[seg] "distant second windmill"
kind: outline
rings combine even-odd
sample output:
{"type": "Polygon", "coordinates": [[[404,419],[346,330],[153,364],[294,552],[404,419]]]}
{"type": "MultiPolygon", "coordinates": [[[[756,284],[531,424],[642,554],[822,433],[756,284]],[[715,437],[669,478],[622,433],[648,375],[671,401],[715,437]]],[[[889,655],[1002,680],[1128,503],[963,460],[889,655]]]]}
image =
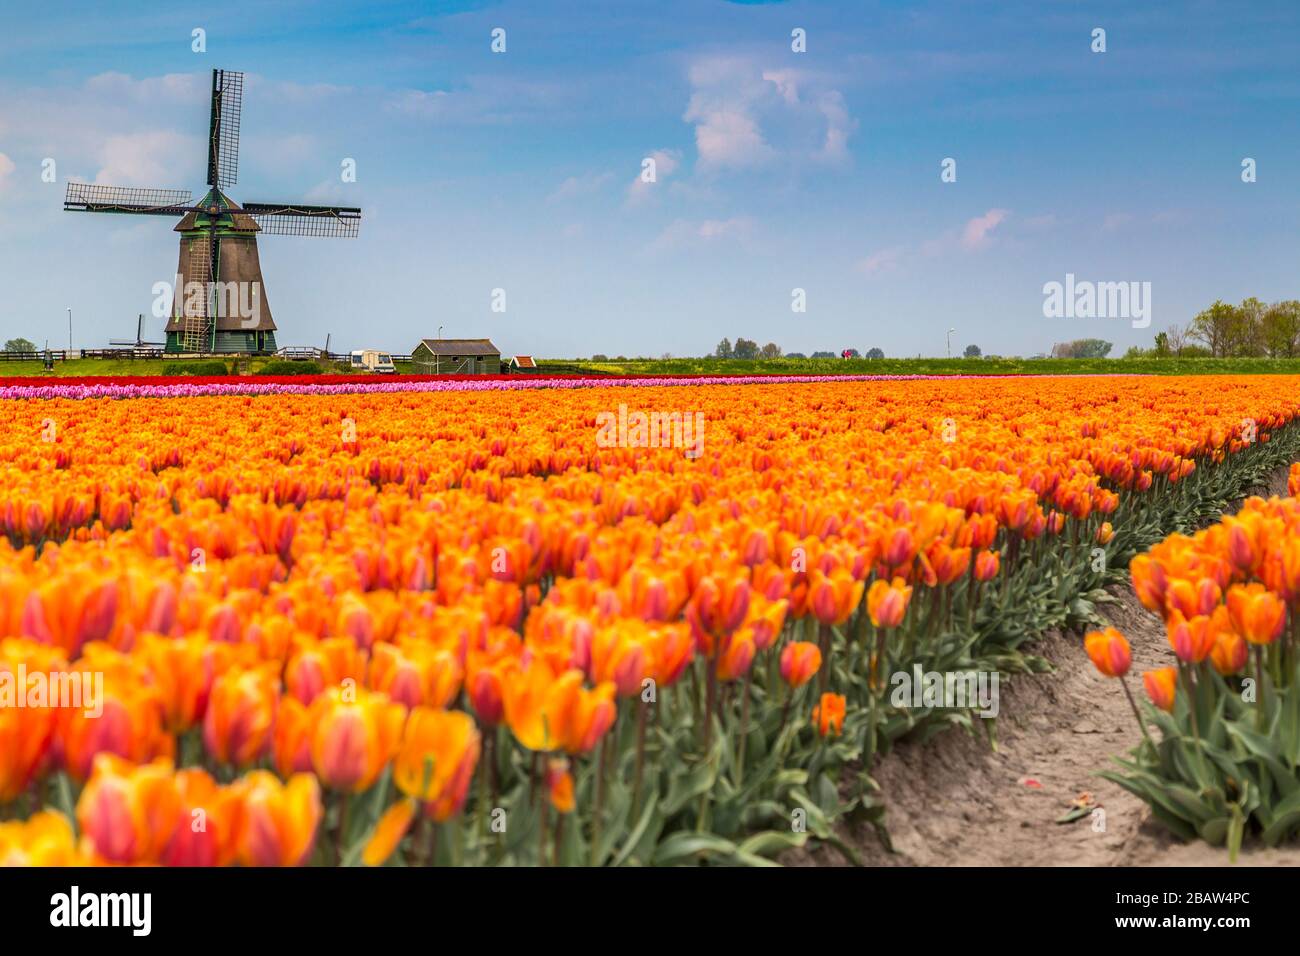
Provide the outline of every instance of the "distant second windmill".
{"type": "Polygon", "coordinates": [[[166,352],[268,353],[276,351],[275,328],[266,296],[256,241],[257,234],[352,238],[358,234],[362,210],[352,207],[255,202],[236,204],[223,191],[237,182],[243,73],[213,70],[208,148],[208,190],[200,202],[192,205],[192,193],[185,190],[135,188],[68,182],[64,210],[181,217],[175,228],[181,235],[177,275],[181,277],[166,330],[166,352]]]}

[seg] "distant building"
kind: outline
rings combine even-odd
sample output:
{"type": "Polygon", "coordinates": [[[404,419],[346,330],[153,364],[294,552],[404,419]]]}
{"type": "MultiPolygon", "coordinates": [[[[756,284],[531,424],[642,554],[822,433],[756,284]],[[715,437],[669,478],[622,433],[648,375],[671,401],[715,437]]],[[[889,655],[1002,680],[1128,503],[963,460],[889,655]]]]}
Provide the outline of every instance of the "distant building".
{"type": "Polygon", "coordinates": [[[501,374],[501,357],[499,349],[488,339],[449,339],[425,338],[411,352],[413,371],[418,374],[501,374]]]}
{"type": "Polygon", "coordinates": [[[525,355],[515,355],[510,358],[508,365],[511,370],[536,370],[538,366],[533,357],[525,355]]]}

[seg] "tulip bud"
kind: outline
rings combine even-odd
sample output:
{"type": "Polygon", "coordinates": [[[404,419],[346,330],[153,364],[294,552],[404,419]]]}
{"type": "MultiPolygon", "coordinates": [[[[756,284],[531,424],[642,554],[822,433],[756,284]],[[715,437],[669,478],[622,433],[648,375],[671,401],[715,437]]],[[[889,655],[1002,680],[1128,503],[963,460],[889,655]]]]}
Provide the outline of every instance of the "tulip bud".
{"type": "Polygon", "coordinates": [[[838,736],[842,733],[843,721],[846,710],[846,698],[841,695],[829,693],[823,693],[818,704],[812,710],[812,722],[822,737],[831,736],[838,736]]]}
{"type": "Polygon", "coordinates": [[[1085,638],[1085,646],[1087,654],[1100,673],[1109,677],[1122,677],[1128,671],[1131,664],[1131,651],[1128,642],[1118,630],[1111,626],[1100,632],[1089,632],[1085,638]]]}
{"type": "Polygon", "coordinates": [[[815,643],[799,641],[787,644],[780,656],[780,673],[782,678],[792,689],[800,687],[807,683],[818,671],[822,662],[821,651],[815,643]]]}
{"type": "Polygon", "coordinates": [[[1156,670],[1144,672],[1143,681],[1146,692],[1154,705],[1160,709],[1168,712],[1172,712],[1175,700],[1176,692],[1177,671],[1172,666],[1156,670]]]}

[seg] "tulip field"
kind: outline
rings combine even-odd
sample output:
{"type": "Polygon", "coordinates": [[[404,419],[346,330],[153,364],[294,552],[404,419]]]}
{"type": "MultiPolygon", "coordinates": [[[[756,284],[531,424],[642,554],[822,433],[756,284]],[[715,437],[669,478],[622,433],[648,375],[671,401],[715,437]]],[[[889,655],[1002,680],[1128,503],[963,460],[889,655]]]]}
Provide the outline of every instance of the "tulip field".
{"type": "Polygon", "coordinates": [[[0,386],[0,862],[10,864],[489,866],[765,864],[822,844],[856,857],[842,825],[851,820],[888,833],[887,803],[871,768],[902,740],[963,731],[995,745],[997,722],[967,705],[895,695],[898,674],[1015,675],[1046,670],[1031,641],[1050,629],[1086,631],[1088,655],[1130,700],[1144,742],[1106,771],[1181,837],[1237,847],[1247,837],[1276,843],[1300,831],[1300,628],[1300,499],[1253,499],[1226,518],[1224,506],[1300,455],[1300,379],[1280,376],[883,379],[792,378],[341,383],[230,380],[0,386]],[[1095,616],[1102,587],[1130,579],[1139,598],[1165,621],[1178,665],[1129,682],[1129,642],[1095,616]]]}

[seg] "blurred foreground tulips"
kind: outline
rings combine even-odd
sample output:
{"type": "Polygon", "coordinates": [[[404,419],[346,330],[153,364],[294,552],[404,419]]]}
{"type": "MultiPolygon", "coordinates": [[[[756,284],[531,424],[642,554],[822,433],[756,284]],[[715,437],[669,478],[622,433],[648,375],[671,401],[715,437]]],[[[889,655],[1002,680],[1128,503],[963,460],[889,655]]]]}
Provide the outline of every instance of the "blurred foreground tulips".
{"type": "MultiPolygon", "coordinates": [[[[1300,832],[1300,815],[1290,810],[1300,779],[1300,645],[1300,592],[1294,587],[1300,529],[1300,498],[1248,498],[1237,513],[1190,536],[1175,534],[1132,561],[1133,587],[1144,605],[1162,615],[1177,665],[1145,672],[1142,680],[1151,703],[1150,722],[1161,734],[1158,745],[1149,737],[1108,776],[1149,803],[1155,815],[1181,837],[1228,845],[1233,860],[1247,835],[1271,845],[1300,832]]],[[[1293,492],[1300,483],[1300,465],[1291,466],[1288,485],[1293,492]]],[[[1148,721],[1139,716],[1145,735],[1148,721]]]]}

